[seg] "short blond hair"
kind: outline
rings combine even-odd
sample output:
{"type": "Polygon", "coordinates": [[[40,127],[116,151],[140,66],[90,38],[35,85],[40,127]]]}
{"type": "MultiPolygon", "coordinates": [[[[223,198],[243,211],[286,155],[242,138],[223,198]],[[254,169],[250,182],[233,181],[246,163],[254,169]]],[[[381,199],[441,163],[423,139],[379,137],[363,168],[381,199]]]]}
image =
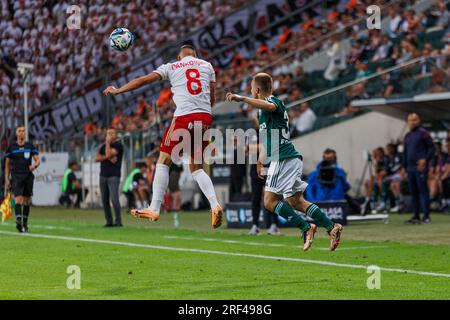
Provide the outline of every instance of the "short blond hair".
{"type": "Polygon", "coordinates": [[[253,78],[254,81],[256,85],[260,87],[260,88],[263,92],[268,93],[272,91],[272,85],[273,81],[271,76],[269,74],[265,73],[257,73],[253,78]]]}

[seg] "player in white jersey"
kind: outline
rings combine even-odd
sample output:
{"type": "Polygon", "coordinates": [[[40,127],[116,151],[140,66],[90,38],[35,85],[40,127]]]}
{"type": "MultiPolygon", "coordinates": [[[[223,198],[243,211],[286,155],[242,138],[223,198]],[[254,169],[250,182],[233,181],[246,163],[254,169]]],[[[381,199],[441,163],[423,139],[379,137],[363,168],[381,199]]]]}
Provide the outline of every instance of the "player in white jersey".
{"type": "MultiPolygon", "coordinates": [[[[211,127],[212,119],[211,108],[215,101],[215,71],[209,62],[197,58],[195,50],[191,45],[185,45],[180,48],[177,62],[164,64],[149,74],[133,80],[119,88],[109,86],[104,91],[104,95],[123,93],[160,80],[169,80],[176,108],[171,124],[165,131],[160,148],[160,155],[156,167],[153,184],[153,193],[150,207],[142,210],[132,210],[132,214],[136,217],[149,219],[155,221],[159,219],[161,206],[169,181],[169,168],[172,163],[171,152],[180,141],[171,139],[175,130],[180,129],[188,130],[192,135],[195,125],[199,123],[202,134],[211,127]]],[[[191,145],[191,157],[190,168],[193,178],[198,183],[200,188],[210,202],[212,214],[212,226],[217,229],[222,223],[223,210],[218,202],[212,182],[210,178],[203,169],[203,164],[196,164],[192,159],[202,159],[204,149],[208,145],[208,141],[198,145],[191,145]]]]}

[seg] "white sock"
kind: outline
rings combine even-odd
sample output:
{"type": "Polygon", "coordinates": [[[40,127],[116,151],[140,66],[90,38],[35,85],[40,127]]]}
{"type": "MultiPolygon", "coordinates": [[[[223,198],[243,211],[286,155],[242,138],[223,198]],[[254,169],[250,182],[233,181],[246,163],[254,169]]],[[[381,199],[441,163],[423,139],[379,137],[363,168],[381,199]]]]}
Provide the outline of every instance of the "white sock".
{"type": "Polygon", "coordinates": [[[150,206],[150,210],[154,212],[160,212],[161,205],[164,197],[165,192],[168,186],[169,180],[169,166],[162,164],[157,164],[156,167],[152,186],[153,190],[152,199],[150,206]]]}
{"type": "Polygon", "coordinates": [[[142,203],[140,200],[136,200],[136,205],[138,210],[142,209],[143,208],[142,203]]]}
{"type": "Polygon", "coordinates": [[[198,184],[201,190],[206,197],[210,203],[211,208],[219,204],[216,197],[215,190],[210,177],[209,177],[203,169],[199,169],[191,173],[193,178],[198,184]]]}

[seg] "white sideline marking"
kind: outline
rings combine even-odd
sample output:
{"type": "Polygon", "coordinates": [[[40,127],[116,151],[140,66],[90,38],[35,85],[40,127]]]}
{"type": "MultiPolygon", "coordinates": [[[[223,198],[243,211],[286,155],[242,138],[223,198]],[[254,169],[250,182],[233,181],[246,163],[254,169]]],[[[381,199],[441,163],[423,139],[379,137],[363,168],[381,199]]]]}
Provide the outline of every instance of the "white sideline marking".
{"type": "MultiPolygon", "coordinates": [[[[239,244],[255,246],[279,247],[300,248],[300,244],[298,245],[292,245],[275,243],[257,242],[251,242],[232,240],[227,240],[211,238],[202,238],[182,236],[163,236],[163,238],[172,239],[195,240],[205,241],[210,242],[218,242],[230,244],[239,244]]],[[[357,247],[346,247],[337,249],[340,251],[347,250],[368,249],[372,249],[385,248],[389,246],[359,246],[357,247]]],[[[311,248],[314,250],[329,251],[329,248],[315,248],[311,248]]]]}
{"type": "MultiPolygon", "coordinates": [[[[231,252],[220,251],[189,248],[184,248],[164,246],[143,244],[95,239],[73,237],[39,234],[16,233],[14,232],[0,231],[0,234],[25,237],[40,238],[65,240],[70,241],[74,241],[115,245],[133,247],[164,250],[171,251],[190,252],[208,254],[230,256],[247,257],[260,259],[306,263],[315,264],[338,267],[342,267],[360,269],[367,269],[368,266],[360,265],[338,263],[327,261],[296,258],[271,256],[254,254],[231,252]]],[[[378,269],[389,272],[395,272],[420,275],[429,276],[450,278],[450,274],[435,273],[401,269],[395,268],[387,268],[381,267],[378,269]]]]}
{"type": "MultiPolygon", "coordinates": [[[[44,225],[35,225],[33,224],[29,227],[32,229],[36,228],[39,229],[44,229],[53,230],[57,229],[64,230],[74,230],[73,228],[67,227],[58,226],[44,225]]],[[[0,226],[14,226],[15,224],[7,222],[6,223],[0,224],[0,226]]]]}

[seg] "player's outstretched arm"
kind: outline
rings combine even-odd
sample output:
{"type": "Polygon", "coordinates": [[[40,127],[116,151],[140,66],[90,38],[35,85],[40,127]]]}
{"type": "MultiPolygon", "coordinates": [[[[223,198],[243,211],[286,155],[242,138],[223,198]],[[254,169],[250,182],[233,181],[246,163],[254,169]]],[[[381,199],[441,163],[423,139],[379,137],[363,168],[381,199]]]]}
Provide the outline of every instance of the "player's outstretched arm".
{"type": "Polygon", "coordinates": [[[226,96],[227,101],[232,102],[230,101],[242,102],[246,103],[253,106],[253,107],[266,111],[272,112],[276,110],[276,107],[274,103],[268,102],[264,100],[252,98],[235,94],[228,92],[226,96]]]}
{"type": "Polygon", "coordinates": [[[112,86],[108,86],[103,92],[104,95],[112,94],[114,95],[130,91],[151,83],[157,81],[161,80],[161,75],[155,72],[151,72],[150,74],[139,77],[118,88],[116,88],[112,86]]]}

